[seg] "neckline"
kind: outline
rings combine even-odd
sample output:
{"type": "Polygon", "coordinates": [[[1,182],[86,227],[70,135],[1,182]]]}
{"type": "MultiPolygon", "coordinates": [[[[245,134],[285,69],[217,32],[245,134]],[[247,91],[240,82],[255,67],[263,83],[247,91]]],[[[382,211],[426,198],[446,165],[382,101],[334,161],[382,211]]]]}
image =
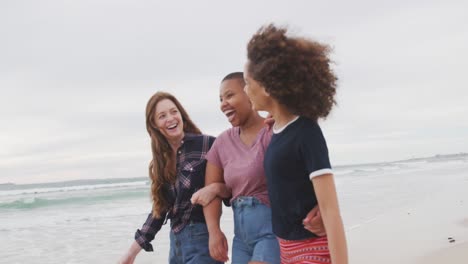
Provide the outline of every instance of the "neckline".
{"type": "Polygon", "coordinates": [[[282,132],[287,127],[294,122],[299,119],[299,116],[296,116],[296,117],[287,123],[287,124],[280,128],[275,128],[273,125],[273,130],[272,128],[274,134],[278,134],[282,132]]]}
{"type": "Polygon", "coordinates": [[[265,127],[261,128],[257,133],[255,138],[250,146],[244,143],[240,137],[240,127],[234,127],[234,131],[235,135],[234,135],[239,144],[243,146],[243,148],[249,150],[253,148],[257,143],[259,140],[262,133],[264,133],[265,127]]]}

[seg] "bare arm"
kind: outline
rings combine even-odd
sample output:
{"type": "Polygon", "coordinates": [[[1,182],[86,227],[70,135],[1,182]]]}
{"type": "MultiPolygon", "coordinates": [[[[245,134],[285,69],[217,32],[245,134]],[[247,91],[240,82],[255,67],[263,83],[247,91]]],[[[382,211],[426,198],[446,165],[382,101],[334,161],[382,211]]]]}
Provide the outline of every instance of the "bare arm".
{"type": "Polygon", "coordinates": [[[213,190],[217,196],[223,199],[228,198],[232,196],[232,193],[230,189],[223,183],[213,183],[208,186],[212,186],[213,190]]]}
{"type": "Polygon", "coordinates": [[[118,263],[121,264],[133,264],[135,259],[138,254],[142,249],[139,244],[135,241],[133,241],[133,242],[128,250],[124,256],[122,256],[122,257],[118,263]]]}
{"type": "Polygon", "coordinates": [[[210,184],[199,190],[193,194],[191,200],[192,204],[199,204],[203,206],[205,206],[209,204],[212,200],[217,197],[224,198],[222,199],[231,197],[231,190],[228,189],[224,183],[218,182],[214,182],[210,184]]]}
{"type": "Polygon", "coordinates": [[[162,212],[162,217],[158,218],[153,217],[152,211],[150,212],[145,222],[142,227],[135,232],[135,239],[125,254],[121,258],[119,262],[121,264],[133,264],[136,257],[143,248],[146,251],[153,251],[153,246],[152,248],[151,242],[159,231],[164,223],[167,212],[162,212]]]}
{"type": "MultiPolygon", "coordinates": [[[[224,262],[228,261],[228,246],[226,238],[224,234],[220,228],[220,219],[222,211],[221,203],[221,199],[219,197],[215,197],[212,202],[205,206],[203,209],[209,233],[209,243],[210,255],[215,259],[224,262]]],[[[220,168],[215,166],[208,161],[206,168],[205,177],[205,185],[208,185],[212,183],[224,183],[223,174],[223,170],[220,168]]]]}
{"type": "Polygon", "coordinates": [[[347,247],[344,229],[340,213],[339,208],[334,179],[332,174],[326,174],[324,175],[318,176],[312,179],[313,184],[316,194],[322,218],[325,225],[331,257],[334,264],[347,264],[348,260],[347,247]]]}

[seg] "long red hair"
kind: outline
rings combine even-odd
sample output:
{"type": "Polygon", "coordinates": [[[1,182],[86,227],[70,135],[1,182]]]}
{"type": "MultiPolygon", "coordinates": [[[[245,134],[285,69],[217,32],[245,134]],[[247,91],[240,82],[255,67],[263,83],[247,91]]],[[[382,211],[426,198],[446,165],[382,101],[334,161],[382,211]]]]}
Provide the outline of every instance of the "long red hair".
{"type": "Polygon", "coordinates": [[[156,92],[150,99],[147,104],[146,111],[146,127],[151,139],[152,160],[149,165],[149,176],[151,180],[151,195],[153,203],[152,210],[154,217],[160,218],[163,211],[169,208],[168,200],[166,195],[167,191],[164,186],[175,183],[176,177],[176,163],[174,151],[165,136],[158,130],[154,120],[156,106],[161,101],[165,99],[171,100],[176,106],[181,114],[183,123],[183,131],[186,133],[201,134],[200,130],[193,122],[186,111],[177,99],[171,94],[164,92],[156,92]]]}

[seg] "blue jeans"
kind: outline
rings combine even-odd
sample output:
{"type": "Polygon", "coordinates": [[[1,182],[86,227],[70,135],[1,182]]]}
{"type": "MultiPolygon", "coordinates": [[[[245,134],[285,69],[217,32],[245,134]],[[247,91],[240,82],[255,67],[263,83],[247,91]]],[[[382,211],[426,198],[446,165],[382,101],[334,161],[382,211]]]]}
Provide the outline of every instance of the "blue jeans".
{"type": "Polygon", "coordinates": [[[232,202],[232,206],[234,214],[234,238],[232,250],[232,264],[245,264],[251,261],[256,261],[265,262],[272,264],[280,264],[280,251],[278,242],[276,236],[272,233],[271,213],[271,209],[267,206],[263,204],[255,197],[238,197],[232,202]]]}
{"type": "Polygon", "coordinates": [[[218,264],[223,264],[215,260],[210,257],[209,248],[209,237],[207,227],[205,223],[189,223],[183,230],[178,233],[170,232],[170,243],[169,264],[218,264]]]}

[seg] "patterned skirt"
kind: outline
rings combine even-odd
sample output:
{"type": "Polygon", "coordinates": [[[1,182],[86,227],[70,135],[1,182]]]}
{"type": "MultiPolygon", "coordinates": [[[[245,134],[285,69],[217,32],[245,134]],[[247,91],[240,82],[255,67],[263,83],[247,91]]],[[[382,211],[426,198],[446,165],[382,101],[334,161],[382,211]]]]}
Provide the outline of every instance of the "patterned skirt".
{"type": "Polygon", "coordinates": [[[278,238],[280,248],[281,258],[281,264],[318,264],[331,263],[331,259],[329,250],[328,245],[328,240],[326,236],[322,237],[314,238],[303,240],[295,240],[297,241],[286,240],[278,238]]]}

